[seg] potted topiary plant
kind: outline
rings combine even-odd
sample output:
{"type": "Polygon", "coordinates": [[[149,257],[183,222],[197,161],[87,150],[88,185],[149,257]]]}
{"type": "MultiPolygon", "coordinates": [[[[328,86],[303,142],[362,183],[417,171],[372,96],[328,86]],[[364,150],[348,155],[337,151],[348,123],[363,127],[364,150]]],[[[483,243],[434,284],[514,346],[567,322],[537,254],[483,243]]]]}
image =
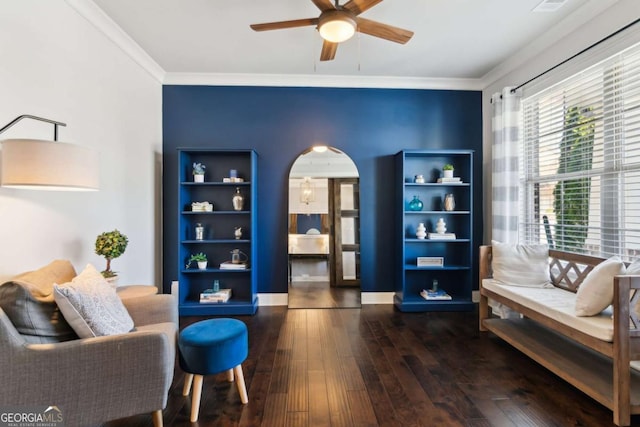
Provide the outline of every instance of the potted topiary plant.
{"type": "Polygon", "coordinates": [[[106,269],[100,273],[107,279],[116,278],[117,276],[116,272],[111,270],[111,260],[121,256],[125,251],[128,244],[128,237],[116,229],[115,230],[98,235],[95,244],[95,253],[106,258],[106,269]]]}
{"type": "Polygon", "coordinates": [[[443,167],[443,174],[444,178],[451,178],[453,177],[454,167],[452,164],[445,164],[443,167]]]}
{"type": "Polygon", "coordinates": [[[204,182],[204,177],[206,166],[201,163],[195,163],[194,161],[193,166],[193,170],[194,182],[204,182]]]}
{"type": "Polygon", "coordinates": [[[186,268],[190,267],[192,262],[197,262],[198,268],[202,270],[206,269],[207,265],[207,256],[203,253],[201,252],[196,254],[192,254],[189,259],[186,268]]]}

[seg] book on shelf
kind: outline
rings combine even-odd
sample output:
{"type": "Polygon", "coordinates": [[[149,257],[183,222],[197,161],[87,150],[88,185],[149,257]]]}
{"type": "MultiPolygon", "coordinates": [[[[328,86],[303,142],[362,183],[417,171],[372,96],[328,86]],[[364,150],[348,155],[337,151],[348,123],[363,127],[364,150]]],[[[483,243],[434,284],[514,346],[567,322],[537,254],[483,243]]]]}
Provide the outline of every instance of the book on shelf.
{"type": "Polygon", "coordinates": [[[205,291],[200,294],[200,303],[222,303],[227,302],[230,298],[232,293],[232,289],[221,289],[217,292],[209,291],[205,291]]]}
{"type": "Polygon", "coordinates": [[[226,261],[220,264],[220,269],[227,270],[245,270],[248,268],[246,263],[233,263],[230,261],[226,261]]]}
{"type": "Polygon", "coordinates": [[[462,182],[460,177],[453,177],[451,178],[439,178],[437,179],[437,183],[460,183],[462,182]]]}
{"type": "Polygon", "coordinates": [[[441,289],[435,290],[425,290],[423,289],[420,293],[421,296],[426,300],[450,300],[453,298],[445,291],[441,289]]]}
{"type": "Polygon", "coordinates": [[[428,239],[437,240],[454,240],[457,238],[456,237],[455,233],[430,233],[432,232],[428,233],[428,239]]]}

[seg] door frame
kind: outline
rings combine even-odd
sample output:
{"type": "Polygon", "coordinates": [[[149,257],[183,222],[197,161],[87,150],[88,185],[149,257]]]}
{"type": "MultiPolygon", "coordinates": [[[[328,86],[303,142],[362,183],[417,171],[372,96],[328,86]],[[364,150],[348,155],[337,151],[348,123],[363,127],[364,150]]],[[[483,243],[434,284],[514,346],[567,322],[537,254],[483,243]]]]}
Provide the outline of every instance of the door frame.
{"type": "Polygon", "coordinates": [[[331,230],[330,237],[329,266],[330,264],[330,287],[360,287],[360,195],[359,178],[328,178],[329,196],[329,222],[331,230]],[[342,244],[342,233],[341,218],[354,218],[354,226],[356,230],[354,234],[355,244],[342,244]],[[346,210],[341,209],[341,184],[353,184],[354,188],[353,201],[354,205],[358,209],[346,210]],[[344,279],[343,254],[344,251],[355,252],[355,259],[356,279],[344,279]]]}

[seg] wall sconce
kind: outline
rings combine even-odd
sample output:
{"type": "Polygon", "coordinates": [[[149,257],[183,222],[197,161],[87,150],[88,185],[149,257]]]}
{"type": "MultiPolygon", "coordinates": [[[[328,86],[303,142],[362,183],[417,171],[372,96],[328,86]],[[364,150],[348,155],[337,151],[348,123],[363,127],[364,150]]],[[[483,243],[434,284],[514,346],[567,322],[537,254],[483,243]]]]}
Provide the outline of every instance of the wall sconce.
{"type": "Polygon", "coordinates": [[[67,126],[64,123],[31,115],[21,115],[0,129],[0,134],[8,129],[21,120],[26,118],[54,124],[54,136],[53,141],[32,139],[9,139],[1,141],[2,147],[1,157],[0,182],[2,187],[25,189],[75,191],[95,191],[99,189],[99,164],[97,152],[80,146],[57,141],[58,126],[67,126]]]}
{"type": "Polygon", "coordinates": [[[310,177],[305,177],[303,181],[300,185],[300,202],[309,205],[310,203],[315,201],[315,186],[310,177]]]}

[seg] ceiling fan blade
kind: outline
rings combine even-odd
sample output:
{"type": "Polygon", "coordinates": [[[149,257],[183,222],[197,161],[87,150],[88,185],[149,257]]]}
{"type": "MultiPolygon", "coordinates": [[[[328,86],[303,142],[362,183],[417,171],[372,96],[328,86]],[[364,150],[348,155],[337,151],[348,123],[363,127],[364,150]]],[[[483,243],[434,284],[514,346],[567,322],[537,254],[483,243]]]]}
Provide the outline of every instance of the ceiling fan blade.
{"type": "Polygon", "coordinates": [[[403,44],[407,43],[412,37],[414,33],[411,31],[374,21],[358,17],[356,19],[358,26],[358,31],[373,36],[398,43],[403,44]]]}
{"type": "Polygon", "coordinates": [[[320,57],[320,61],[327,61],[332,60],[335,58],[336,50],[337,52],[338,43],[334,43],[324,40],[323,45],[320,57]]]}
{"type": "Polygon", "coordinates": [[[343,8],[357,15],[358,15],[371,8],[381,2],[383,0],[351,0],[344,4],[343,8]]]}
{"type": "Polygon", "coordinates": [[[319,10],[323,12],[328,10],[335,9],[335,7],[331,0],[311,0],[316,6],[319,10]]]}
{"type": "Polygon", "coordinates": [[[269,23],[255,24],[249,26],[255,31],[263,31],[281,29],[300,27],[314,25],[318,25],[318,18],[304,18],[306,19],[301,19],[285,21],[273,22],[269,23]]]}

